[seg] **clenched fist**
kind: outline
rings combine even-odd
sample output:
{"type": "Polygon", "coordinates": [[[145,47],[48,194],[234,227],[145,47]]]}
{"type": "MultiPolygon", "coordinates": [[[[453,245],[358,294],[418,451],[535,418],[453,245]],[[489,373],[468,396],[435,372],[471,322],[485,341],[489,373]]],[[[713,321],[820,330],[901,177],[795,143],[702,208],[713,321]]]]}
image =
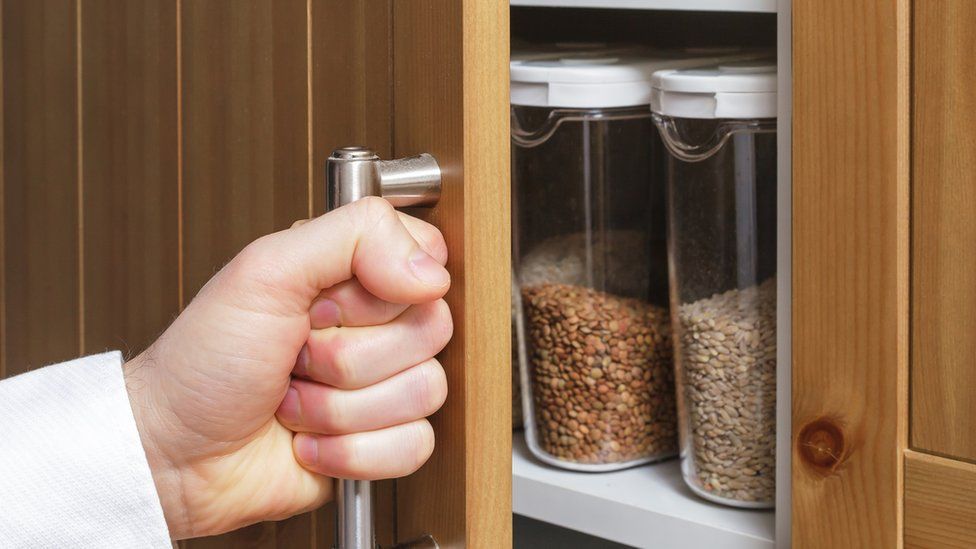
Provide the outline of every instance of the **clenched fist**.
{"type": "Polygon", "coordinates": [[[162,336],[124,368],[131,404],[173,539],[216,534],[264,520],[280,519],[321,506],[332,497],[332,477],[359,479],[391,478],[411,473],[426,461],[434,447],[433,431],[424,418],[437,410],[447,397],[444,371],[434,357],[452,336],[452,319],[443,297],[450,285],[445,242],[435,227],[395,211],[385,200],[368,198],[253,242],[211,279],[162,336]]]}

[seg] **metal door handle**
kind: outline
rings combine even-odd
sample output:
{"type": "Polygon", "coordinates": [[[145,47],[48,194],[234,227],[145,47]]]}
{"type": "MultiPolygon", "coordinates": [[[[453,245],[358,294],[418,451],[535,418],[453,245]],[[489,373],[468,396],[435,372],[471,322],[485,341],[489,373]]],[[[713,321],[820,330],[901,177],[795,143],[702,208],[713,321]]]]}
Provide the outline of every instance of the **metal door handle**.
{"type": "MultiPolygon", "coordinates": [[[[362,147],[345,147],[334,151],[327,162],[327,212],[368,196],[377,196],[387,199],[394,207],[433,206],[439,201],[441,186],[441,171],[434,157],[426,153],[413,157],[383,161],[372,150],[362,147]]],[[[372,509],[372,487],[369,481],[338,479],[336,494],[336,549],[376,549],[372,509]]],[[[417,547],[437,547],[432,537],[427,536],[404,546],[417,547]]]]}

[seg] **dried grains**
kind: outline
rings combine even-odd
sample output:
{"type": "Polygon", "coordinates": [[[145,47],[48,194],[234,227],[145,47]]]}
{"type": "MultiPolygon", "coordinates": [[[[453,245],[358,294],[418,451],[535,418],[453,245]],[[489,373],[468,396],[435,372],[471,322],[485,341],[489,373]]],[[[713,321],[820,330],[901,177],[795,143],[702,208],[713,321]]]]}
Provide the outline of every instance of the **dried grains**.
{"type": "Polygon", "coordinates": [[[770,278],[758,286],[730,291],[680,306],[677,315],[680,323],[679,380],[690,428],[690,454],[694,466],[691,481],[703,490],[716,496],[744,502],[771,503],[775,495],[776,309],[775,279],[770,278]]]}
{"type": "Polygon", "coordinates": [[[676,416],[674,400],[672,354],[669,318],[666,310],[637,299],[622,297],[573,284],[543,283],[522,287],[522,298],[525,312],[537,441],[544,451],[560,459],[585,464],[619,463],[650,457],[667,457],[676,452],[676,416]]]}

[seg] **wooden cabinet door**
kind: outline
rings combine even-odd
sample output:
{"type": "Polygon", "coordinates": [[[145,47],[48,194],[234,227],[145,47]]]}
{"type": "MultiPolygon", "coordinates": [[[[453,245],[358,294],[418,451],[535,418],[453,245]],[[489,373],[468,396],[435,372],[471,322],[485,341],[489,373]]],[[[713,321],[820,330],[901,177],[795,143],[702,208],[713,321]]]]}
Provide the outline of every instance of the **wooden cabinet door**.
{"type": "Polygon", "coordinates": [[[976,189],[976,74],[971,69],[971,53],[976,50],[976,3],[964,0],[917,0],[914,5],[913,23],[912,284],[910,451],[905,456],[905,546],[910,547],[976,547],[976,325],[976,189]]]}
{"type": "MultiPolygon", "coordinates": [[[[448,371],[450,395],[444,409],[432,418],[438,444],[430,463],[410,478],[379,484],[378,536],[384,544],[430,532],[443,547],[503,547],[511,544],[509,319],[508,2],[501,0],[248,0],[0,0],[0,94],[0,212],[0,376],[111,348],[134,353],[149,343],[194,295],[211,274],[252,239],[324,210],[324,161],[335,147],[365,144],[386,157],[432,152],[443,167],[444,187],[440,205],[422,215],[442,229],[448,242],[453,286],[447,298],[455,315],[455,338],[440,358],[448,371]]],[[[182,543],[186,547],[330,547],[332,513],[327,509],[278,523],[259,524],[228,535],[182,543]]]]}
{"type": "Polygon", "coordinates": [[[794,88],[793,165],[793,403],[792,540],[795,547],[976,547],[976,285],[972,273],[976,267],[976,81],[968,59],[976,47],[976,4],[967,0],[828,1],[793,1],[794,88]]]}
{"type": "Polygon", "coordinates": [[[792,186],[793,190],[792,407],[792,543],[795,548],[899,548],[902,539],[903,455],[907,440],[909,209],[909,58],[910,37],[909,0],[793,0],[793,113],[792,186]]]}

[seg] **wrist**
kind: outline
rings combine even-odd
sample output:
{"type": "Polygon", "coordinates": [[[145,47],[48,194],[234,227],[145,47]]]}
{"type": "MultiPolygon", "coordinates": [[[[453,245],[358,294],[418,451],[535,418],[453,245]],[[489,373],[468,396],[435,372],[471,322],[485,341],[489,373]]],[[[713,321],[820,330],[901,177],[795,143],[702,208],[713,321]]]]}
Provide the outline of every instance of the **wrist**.
{"type": "Polygon", "coordinates": [[[180,472],[178,467],[160,444],[160,429],[164,423],[160,419],[161,410],[153,396],[153,366],[151,348],[123,364],[123,375],[133,415],[170,534],[173,539],[183,539],[192,535],[192,530],[185,505],[180,472]]]}

